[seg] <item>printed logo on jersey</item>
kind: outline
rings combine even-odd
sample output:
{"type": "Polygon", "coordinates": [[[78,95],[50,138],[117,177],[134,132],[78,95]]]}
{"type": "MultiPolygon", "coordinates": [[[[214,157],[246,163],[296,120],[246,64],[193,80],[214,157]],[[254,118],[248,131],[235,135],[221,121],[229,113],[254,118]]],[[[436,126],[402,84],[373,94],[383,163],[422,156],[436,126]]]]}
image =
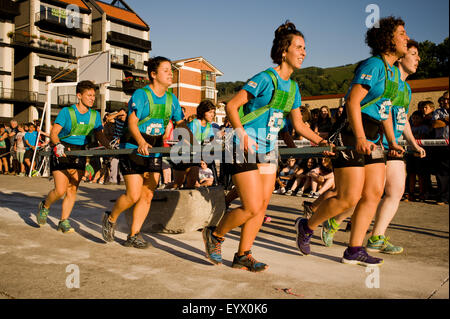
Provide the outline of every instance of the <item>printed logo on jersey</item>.
{"type": "Polygon", "coordinates": [[[363,81],[364,79],[370,81],[372,79],[372,75],[363,74],[362,73],[361,78],[363,81]]]}
{"type": "Polygon", "coordinates": [[[248,83],[248,87],[249,86],[255,89],[256,89],[256,88],[258,84],[257,83],[253,81],[249,81],[248,83]]]}

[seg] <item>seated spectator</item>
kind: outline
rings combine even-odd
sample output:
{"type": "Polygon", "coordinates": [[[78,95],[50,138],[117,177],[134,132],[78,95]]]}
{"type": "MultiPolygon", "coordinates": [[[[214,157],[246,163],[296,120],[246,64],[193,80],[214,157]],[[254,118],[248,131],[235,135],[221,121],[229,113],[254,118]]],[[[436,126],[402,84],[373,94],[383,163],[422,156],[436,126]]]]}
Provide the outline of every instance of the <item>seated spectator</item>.
{"type": "Polygon", "coordinates": [[[286,192],[285,188],[286,188],[289,182],[295,178],[295,173],[296,173],[298,169],[298,165],[296,165],[296,159],[291,157],[287,160],[287,165],[283,168],[282,168],[278,174],[276,181],[277,187],[278,185],[279,189],[274,191],[275,194],[283,194],[286,192]]]}
{"type": "Polygon", "coordinates": [[[308,197],[317,199],[321,195],[326,192],[326,191],[335,187],[333,170],[330,158],[323,157],[319,166],[311,170],[307,175],[310,178],[304,183],[306,184],[309,180],[311,184],[311,191],[308,197]]]}
{"type": "Polygon", "coordinates": [[[304,185],[308,173],[317,166],[317,162],[316,158],[310,158],[303,160],[300,165],[298,170],[295,173],[295,177],[294,175],[295,180],[286,193],[286,195],[292,195],[293,192],[301,185],[302,187],[297,191],[296,195],[298,196],[302,196],[305,190],[304,185]]]}
{"type": "Polygon", "coordinates": [[[212,171],[202,159],[199,172],[199,176],[198,181],[195,186],[198,187],[208,187],[213,185],[214,180],[214,176],[212,171]]]}

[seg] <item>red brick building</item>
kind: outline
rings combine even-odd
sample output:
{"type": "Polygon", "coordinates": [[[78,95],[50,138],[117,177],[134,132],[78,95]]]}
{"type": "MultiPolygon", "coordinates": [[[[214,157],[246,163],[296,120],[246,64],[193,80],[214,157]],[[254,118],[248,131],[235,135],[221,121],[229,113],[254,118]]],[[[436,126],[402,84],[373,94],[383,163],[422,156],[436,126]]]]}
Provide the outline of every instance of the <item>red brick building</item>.
{"type": "Polygon", "coordinates": [[[180,103],[180,105],[186,109],[186,116],[196,113],[196,108],[201,101],[208,98],[217,104],[216,77],[224,74],[209,62],[202,57],[195,57],[197,58],[184,59],[173,61],[172,63],[174,70],[173,72],[174,76],[173,83],[171,87],[174,93],[177,97],[180,103]]]}

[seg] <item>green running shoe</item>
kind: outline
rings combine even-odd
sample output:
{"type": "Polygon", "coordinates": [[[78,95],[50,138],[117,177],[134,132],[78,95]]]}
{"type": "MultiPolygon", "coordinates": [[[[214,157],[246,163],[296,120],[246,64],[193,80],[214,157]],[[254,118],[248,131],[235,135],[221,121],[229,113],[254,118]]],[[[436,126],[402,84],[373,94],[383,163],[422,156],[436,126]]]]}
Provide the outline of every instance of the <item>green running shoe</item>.
{"type": "Polygon", "coordinates": [[[393,244],[389,242],[389,237],[386,237],[382,235],[378,235],[380,236],[372,236],[372,237],[368,239],[366,250],[370,252],[379,252],[389,254],[399,254],[403,252],[403,247],[393,245],[393,244]]]}
{"type": "Polygon", "coordinates": [[[321,239],[325,245],[327,247],[331,247],[333,243],[333,239],[334,235],[339,229],[340,224],[337,224],[334,218],[333,218],[326,220],[322,225],[321,235],[321,239]]]}
{"type": "Polygon", "coordinates": [[[44,207],[45,200],[44,200],[40,202],[38,207],[37,220],[38,225],[41,226],[46,224],[46,220],[49,213],[49,209],[44,207]]]}
{"type": "Polygon", "coordinates": [[[64,233],[70,233],[74,232],[74,230],[71,226],[69,220],[65,219],[65,220],[60,221],[57,228],[57,231],[62,231],[64,233]]]}

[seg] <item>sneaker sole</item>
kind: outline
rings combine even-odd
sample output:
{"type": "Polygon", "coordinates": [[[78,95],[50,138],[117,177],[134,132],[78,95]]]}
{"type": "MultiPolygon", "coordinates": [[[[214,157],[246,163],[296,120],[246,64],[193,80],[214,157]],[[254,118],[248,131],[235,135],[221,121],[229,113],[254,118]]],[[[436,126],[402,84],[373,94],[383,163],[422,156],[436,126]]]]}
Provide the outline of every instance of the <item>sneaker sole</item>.
{"type": "Polygon", "coordinates": [[[221,265],[222,263],[215,260],[210,257],[207,252],[207,248],[206,231],[205,233],[206,228],[204,228],[204,230],[202,232],[202,236],[205,248],[205,257],[211,262],[215,265],[221,265]]]}
{"type": "Polygon", "coordinates": [[[366,246],[366,250],[367,252],[378,253],[382,252],[381,248],[370,248],[366,246]]]}
{"type": "Polygon", "coordinates": [[[63,231],[65,230],[59,228],[59,229],[56,230],[59,231],[63,233],[63,234],[72,233],[76,231],[72,228],[66,231],[63,231]]]}
{"type": "Polygon", "coordinates": [[[236,266],[232,265],[232,268],[238,270],[244,270],[249,271],[253,273],[261,273],[265,271],[270,267],[268,265],[267,267],[263,269],[258,271],[256,270],[249,269],[248,267],[244,266],[236,266]]]}
{"type": "Polygon", "coordinates": [[[310,255],[308,254],[303,252],[301,248],[299,247],[298,242],[299,233],[298,232],[299,223],[301,219],[302,218],[297,218],[297,219],[295,223],[296,237],[296,245],[301,254],[299,255],[304,256],[310,255]]]}
{"type": "Polygon", "coordinates": [[[383,261],[379,262],[381,263],[375,264],[371,264],[356,260],[348,260],[344,258],[342,258],[341,261],[342,263],[352,265],[358,265],[366,267],[379,267],[385,262],[383,261]]]}

